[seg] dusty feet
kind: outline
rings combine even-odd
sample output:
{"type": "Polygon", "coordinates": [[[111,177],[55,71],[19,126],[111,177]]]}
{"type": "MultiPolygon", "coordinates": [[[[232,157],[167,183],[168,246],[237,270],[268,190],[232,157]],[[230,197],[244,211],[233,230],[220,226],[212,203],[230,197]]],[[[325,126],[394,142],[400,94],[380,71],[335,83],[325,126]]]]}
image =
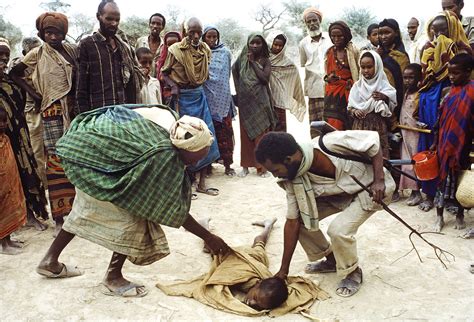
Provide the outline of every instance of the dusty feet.
{"type": "Polygon", "coordinates": [[[466,228],[466,225],[464,221],[464,216],[456,216],[456,222],[454,226],[454,229],[461,230],[466,228]]]}
{"type": "Polygon", "coordinates": [[[252,222],[252,225],[258,226],[266,228],[273,226],[274,224],[277,220],[277,218],[274,218],[270,219],[266,219],[262,221],[258,221],[252,222]]]}
{"type": "Polygon", "coordinates": [[[307,264],[305,268],[305,273],[309,274],[328,273],[336,272],[336,265],[335,261],[331,261],[326,259],[327,260],[322,260],[312,263],[307,264]]]}
{"type": "Polygon", "coordinates": [[[391,202],[394,203],[399,201],[400,199],[400,193],[397,191],[395,191],[392,196],[392,198],[391,202]]]}
{"type": "Polygon", "coordinates": [[[421,202],[418,206],[419,209],[423,211],[427,212],[433,208],[434,206],[433,201],[429,199],[424,200],[426,201],[421,202]]]}
{"type": "Polygon", "coordinates": [[[242,178],[246,177],[249,173],[249,171],[248,167],[243,167],[241,172],[237,175],[238,177],[242,178]]]}
{"type": "Polygon", "coordinates": [[[474,228],[472,228],[470,229],[462,235],[459,237],[461,237],[465,239],[470,239],[474,238],[474,228]]]}
{"type": "Polygon", "coordinates": [[[56,261],[50,261],[47,259],[43,259],[37,267],[36,272],[41,275],[50,278],[65,278],[79,276],[84,273],[76,267],[67,265],[56,261]]]}
{"type": "Polygon", "coordinates": [[[225,168],[225,173],[227,176],[232,177],[236,175],[236,171],[232,168],[229,166],[225,168]]]}
{"type": "Polygon", "coordinates": [[[349,297],[355,294],[359,290],[361,285],[363,281],[363,276],[362,271],[359,266],[356,270],[351,273],[339,283],[336,290],[336,294],[342,297],[349,297]]]}
{"type": "Polygon", "coordinates": [[[114,279],[104,279],[102,284],[105,287],[101,290],[103,294],[111,296],[130,297],[142,297],[148,294],[148,289],[143,285],[137,284],[129,281],[122,277],[119,277],[114,279]]]}
{"type": "Polygon", "coordinates": [[[257,174],[262,178],[267,178],[271,177],[271,175],[268,171],[264,171],[257,174]]]}
{"type": "Polygon", "coordinates": [[[16,255],[22,253],[22,251],[23,243],[16,241],[12,241],[9,236],[6,237],[0,240],[0,254],[9,255],[16,255]]]}
{"type": "Polygon", "coordinates": [[[419,190],[413,190],[411,193],[410,197],[407,199],[406,204],[409,206],[415,206],[421,203],[422,202],[422,198],[421,194],[419,190]]]}
{"type": "Polygon", "coordinates": [[[437,218],[433,228],[434,232],[440,232],[444,226],[445,225],[443,216],[437,216],[437,218]]]}

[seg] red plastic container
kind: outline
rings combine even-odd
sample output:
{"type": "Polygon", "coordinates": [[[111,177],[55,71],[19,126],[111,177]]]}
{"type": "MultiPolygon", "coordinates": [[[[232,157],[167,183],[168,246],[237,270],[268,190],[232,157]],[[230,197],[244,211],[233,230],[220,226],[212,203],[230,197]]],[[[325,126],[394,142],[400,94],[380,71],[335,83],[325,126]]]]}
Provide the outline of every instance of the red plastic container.
{"type": "Polygon", "coordinates": [[[413,167],[416,175],[419,180],[426,181],[432,180],[438,177],[439,171],[439,167],[436,152],[432,151],[423,151],[414,155],[412,158],[415,163],[413,167]]]}

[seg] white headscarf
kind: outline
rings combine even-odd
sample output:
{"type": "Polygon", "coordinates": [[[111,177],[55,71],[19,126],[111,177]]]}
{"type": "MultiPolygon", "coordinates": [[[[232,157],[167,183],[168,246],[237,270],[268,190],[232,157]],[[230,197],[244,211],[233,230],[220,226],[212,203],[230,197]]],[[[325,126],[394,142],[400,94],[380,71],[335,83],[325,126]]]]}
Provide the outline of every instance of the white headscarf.
{"type": "Polygon", "coordinates": [[[206,147],[210,147],[214,140],[212,133],[209,129],[204,121],[198,118],[185,115],[175,122],[170,129],[170,138],[173,145],[180,149],[192,152],[196,152],[206,147]],[[188,133],[192,136],[186,139],[186,134],[188,133]]]}
{"type": "Polygon", "coordinates": [[[375,74],[372,79],[368,79],[363,76],[362,71],[360,71],[359,80],[355,82],[350,92],[348,104],[348,108],[353,108],[370,112],[380,113],[384,117],[390,117],[394,108],[397,104],[397,97],[395,88],[391,86],[384,71],[382,59],[377,52],[370,50],[368,51],[363,51],[360,56],[359,65],[361,60],[365,53],[369,53],[374,58],[375,66],[375,74]],[[376,91],[385,95],[389,98],[389,102],[388,106],[384,101],[376,101],[372,98],[372,94],[376,91]]]}
{"type": "Polygon", "coordinates": [[[10,44],[8,40],[2,37],[0,37],[0,45],[2,45],[6,47],[10,50],[11,49],[10,44]]]}

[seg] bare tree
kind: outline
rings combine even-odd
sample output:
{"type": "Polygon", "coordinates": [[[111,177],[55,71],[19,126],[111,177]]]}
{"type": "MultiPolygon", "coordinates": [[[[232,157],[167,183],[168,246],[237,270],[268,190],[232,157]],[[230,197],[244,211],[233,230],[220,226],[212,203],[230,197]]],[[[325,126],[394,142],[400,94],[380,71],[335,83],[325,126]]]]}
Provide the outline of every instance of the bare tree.
{"type": "Polygon", "coordinates": [[[39,5],[43,8],[48,11],[59,12],[57,11],[65,13],[69,8],[71,6],[69,3],[61,1],[62,0],[52,0],[47,2],[43,2],[39,5]]]}
{"type": "Polygon", "coordinates": [[[82,13],[76,13],[71,16],[70,20],[70,24],[72,28],[70,28],[74,30],[74,37],[76,42],[78,42],[86,35],[92,33],[94,26],[96,22],[97,21],[95,17],[86,15],[82,13]]]}
{"type": "Polygon", "coordinates": [[[341,19],[346,22],[351,29],[354,35],[358,35],[365,38],[366,34],[366,29],[368,25],[377,21],[376,17],[375,17],[370,9],[366,8],[351,7],[345,9],[341,19]]]}
{"type": "Polygon", "coordinates": [[[173,5],[167,5],[164,14],[166,21],[165,31],[181,31],[181,26],[183,22],[185,13],[185,12],[186,11],[177,5],[171,4],[173,5]]]}
{"type": "Polygon", "coordinates": [[[259,22],[262,26],[262,32],[265,33],[270,30],[273,29],[280,20],[285,12],[286,12],[286,8],[281,11],[277,12],[268,4],[260,4],[260,6],[259,10],[255,13],[254,17],[255,21],[259,22]]]}

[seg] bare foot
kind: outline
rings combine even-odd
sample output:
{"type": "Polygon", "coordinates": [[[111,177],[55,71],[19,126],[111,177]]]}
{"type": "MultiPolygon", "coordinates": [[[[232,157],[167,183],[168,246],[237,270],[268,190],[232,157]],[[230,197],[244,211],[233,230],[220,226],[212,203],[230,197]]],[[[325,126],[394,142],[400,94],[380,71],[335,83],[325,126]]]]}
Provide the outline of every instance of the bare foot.
{"type": "Polygon", "coordinates": [[[454,226],[454,229],[461,230],[466,228],[466,225],[464,221],[464,217],[458,217],[458,215],[456,218],[456,222],[454,226]]]}
{"type": "Polygon", "coordinates": [[[23,252],[20,248],[14,247],[7,245],[1,245],[0,248],[0,254],[9,255],[15,255],[19,254],[23,252]]]}
{"type": "Polygon", "coordinates": [[[45,271],[50,272],[54,274],[59,274],[63,270],[64,264],[57,261],[52,262],[45,259],[43,259],[39,264],[37,267],[37,271],[45,271]]]}
{"type": "Polygon", "coordinates": [[[232,177],[236,175],[236,171],[232,168],[230,167],[226,167],[225,172],[226,175],[232,177]]]}
{"type": "Polygon", "coordinates": [[[263,178],[268,178],[272,175],[267,171],[265,171],[258,174],[258,175],[263,178]]]}
{"type": "Polygon", "coordinates": [[[249,169],[247,167],[243,167],[241,172],[237,175],[238,177],[242,178],[246,177],[249,173],[249,169]]]}
{"type": "Polygon", "coordinates": [[[263,227],[265,228],[273,226],[274,224],[277,220],[277,218],[274,218],[270,219],[266,219],[262,221],[258,221],[252,222],[252,225],[263,227]]]}
{"type": "Polygon", "coordinates": [[[127,297],[141,297],[145,296],[148,292],[147,288],[143,285],[140,285],[129,281],[122,277],[111,280],[106,279],[101,283],[107,288],[102,292],[107,295],[127,297]]]}
{"type": "Polygon", "coordinates": [[[421,203],[422,201],[422,197],[420,192],[415,190],[414,192],[413,190],[409,198],[407,199],[406,204],[409,206],[415,206],[421,203]]]}
{"type": "Polygon", "coordinates": [[[434,206],[433,201],[426,199],[425,201],[421,202],[418,206],[419,209],[424,211],[427,212],[433,208],[434,206]]]}
{"type": "Polygon", "coordinates": [[[47,229],[48,227],[48,225],[46,224],[44,224],[35,218],[33,219],[28,218],[28,221],[26,225],[24,226],[28,227],[32,227],[36,229],[35,230],[39,231],[43,231],[47,229]]]}
{"type": "Polygon", "coordinates": [[[444,221],[443,216],[437,216],[437,218],[434,226],[433,229],[436,232],[440,232],[444,226],[445,225],[444,221]]]}
{"type": "Polygon", "coordinates": [[[397,191],[395,191],[392,196],[392,198],[391,202],[398,202],[400,199],[400,193],[397,191]]]}

